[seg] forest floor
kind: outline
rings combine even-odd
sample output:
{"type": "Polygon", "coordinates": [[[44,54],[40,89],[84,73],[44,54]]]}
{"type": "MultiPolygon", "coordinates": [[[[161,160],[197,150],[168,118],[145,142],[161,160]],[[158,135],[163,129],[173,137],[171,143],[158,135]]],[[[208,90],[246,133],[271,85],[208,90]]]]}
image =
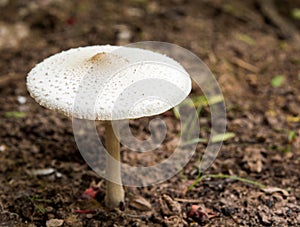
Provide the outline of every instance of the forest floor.
{"type": "MultiPolygon", "coordinates": [[[[101,1],[39,0],[25,2],[17,1],[0,1],[0,144],[0,226],[7,226],[295,226],[300,226],[300,52],[298,34],[300,30],[299,10],[300,4],[295,1],[275,1],[274,8],[262,5],[253,0],[241,1],[228,0],[225,4],[220,0],[209,1],[173,0],[158,1],[136,0],[101,1]],[[226,102],[228,132],[235,133],[234,137],[225,141],[213,165],[202,174],[207,177],[199,178],[199,158],[205,148],[205,143],[198,143],[195,156],[181,172],[164,183],[142,188],[125,187],[126,203],[124,212],[118,209],[110,211],[103,207],[105,184],[95,188],[98,192],[96,198],[84,199],[82,195],[92,182],[102,182],[101,178],[94,173],[84,161],[78,150],[73,136],[71,120],[53,111],[40,107],[29,95],[26,89],[26,75],[34,65],[50,55],[73,47],[104,44],[121,45],[145,40],[153,40],[173,43],[192,51],[203,60],[212,71],[220,85],[226,102]]],[[[142,158],[143,164],[172,153],[179,134],[175,132],[150,159],[138,153],[131,153],[122,148],[122,159],[132,165],[142,158]]],[[[131,121],[136,134],[145,135],[149,133],[145,119],[131,121]]],[[[168,127],[176,128],[180,122],[170,113],[162,115],[168,127]]],[[[200,115],[200,122],[209,127],[209,109],[205,106],[200,115]]],[[[209,135],[208,127],[201,127],[201,136],[205,138],[209,135]]],[[[191,95],[200,96],[196,90],[191,95]]],[[[100,138],[104,137],[100,130],[100,138]]]]}

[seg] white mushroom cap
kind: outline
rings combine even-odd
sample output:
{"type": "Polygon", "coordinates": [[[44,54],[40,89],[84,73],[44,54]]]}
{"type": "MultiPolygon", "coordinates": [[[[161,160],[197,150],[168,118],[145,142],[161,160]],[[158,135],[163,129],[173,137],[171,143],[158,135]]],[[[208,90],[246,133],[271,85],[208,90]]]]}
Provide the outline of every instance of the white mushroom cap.
{"type": "Polygon", "coordinates": [[[82,119],[97,120],[109,120],[132,119],[159,114],[166,111],[175,106],[184,100],[191,90],[191,80],[188,74],[180,64],[167,56],[147,50],[136,48],[111,46],[108,45],[104,46],[91,46],[72,49],[51,56],[35,66],[29,73],[27,79],[27,87],[30,94],[40,105],[57,111],[66,115],[82,119]]]}

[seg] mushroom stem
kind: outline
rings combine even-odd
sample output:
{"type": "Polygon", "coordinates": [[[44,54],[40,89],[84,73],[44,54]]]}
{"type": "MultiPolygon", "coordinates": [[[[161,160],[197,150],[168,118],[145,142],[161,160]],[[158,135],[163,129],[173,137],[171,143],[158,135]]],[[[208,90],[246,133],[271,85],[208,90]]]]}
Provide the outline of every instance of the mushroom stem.
{"type": "Polygon", "coordinates": [[[120,153],[120,144],[118,139],[115,133],[120,133],[115,128],[115,132],[112,126],[112,122],[108,122],[105,124],[106,144],[106,149],[110,155],[107,160],[106,167],[106,176],[113,181],[106,180],[106,192],[105,203],[108,208],[113,208],[120,207],[124,202],[124,192],[122,184],[121,176],[120,153]]]}

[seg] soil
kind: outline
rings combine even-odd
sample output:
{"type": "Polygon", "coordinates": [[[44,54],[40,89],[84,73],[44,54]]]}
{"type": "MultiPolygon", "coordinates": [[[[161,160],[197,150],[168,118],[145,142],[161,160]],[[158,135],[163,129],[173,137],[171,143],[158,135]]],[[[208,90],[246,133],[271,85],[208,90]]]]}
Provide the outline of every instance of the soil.
{"type": "MultiPolygon", "coordinates": [[[[0,226],[239,226],[300,226],[300,45],[286,33],[274,19],[264,13],[257,1],[219,0],[210,1],[175,0],[155,1],[139,0],[92,1],[50,0],[16,1],[0,1],[0,90],[1,94],[0,101],[0,226]],[[27,74],[34,65],[52,54],[74,47],[100,44],[115,44],[120,45],[145,40],[153,40],[174,43],[192,51],[202,59],[215,74],[226,100],[228,132],[236,133],[234,137],[225,141],[215,162],[203,175],[210,175],[198,181],[198,159],[205,147],[205,143],[198,143],[195,156],[181,172],[164,183],[142,188],[125,188],[126,194],[125,210],[107,210],[103,205],[105,184],[85,163],[78,150],[73,136],[71,120],[53,111],[40,107],[27,93],[25,79],[27,74]],[[97,194],[85,200],[88,189],[97,194]],[[247,183],[233,177],[238,177],[252,181],[247,183]],[[265,188],[252,183],[264,184],[265,188]]],[[[150,157],[142,156],[132,152],[123,152],[123,160],[133,165],[137,163],[148,165],[173,151],[178,135],[176,128],[179,124],[171,110],[162,116],[168,126],[176,129],[168,135],[168,140],[150,157]]],[[[273,2],[278,17],[293,28],[293,34],[300,32],[300,21],[291,16],[292,9],[300,8],[299,0],[278,1],[273,2]]],[[[144,139],[149,132],[147,119],[132,120],[133,133],[144,139]]],[[[208,126],[209,118],[208,107],[203,109],[199,120],[208,126]]],[[[201,138],[209,135],[208,127],[201,127],[201,138]]],[[[103,130],[99,129],[100,138],[104,138],[103,130]]],[[[202,95],[193,90],[193,95],[202,95]]]]}

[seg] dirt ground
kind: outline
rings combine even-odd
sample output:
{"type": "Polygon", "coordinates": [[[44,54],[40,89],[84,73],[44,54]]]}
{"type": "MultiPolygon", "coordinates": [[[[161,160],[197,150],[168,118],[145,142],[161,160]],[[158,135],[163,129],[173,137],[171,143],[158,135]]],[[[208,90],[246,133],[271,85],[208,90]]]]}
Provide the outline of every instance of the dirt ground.
{"type": "MultiPolygon", "coordinates": [[[[299,17],[300,1],[266,1],[269,5],[264,5],[254,0],[240,1],[202,0],[166,0],[162,1],[134,0],[95,1],[45,0],[22,1],[18,0],[0,0],[0,7],[0,144],[0,226],[239,226],[300,226],[300,53],[299,42],[300,22],[299,17]],[[71,120],[59,114],[41,107],[28,95],[25,84],[26,75],[34,65],[52,54],[74,47],[101,44],[121,45],[145,40],[153,40],[174,43],[190,50],[200,57],[214,73],[224,94],[227,108],[228,131],[236,134],[233,138],[226,140],[215,162],[203,175],[210,175],[198,181],[198,158],[205,147],[204,143],[198,143],[195,156],[180,174],[163,183],[143,188],[126,188],[126,206],[124,212],[118,209],[110,211],[103,207],[105,183],[93,188],[97,193],[95,198],[85,199],[83,195],[92,183],[101,180],[86,164],[77,149],[72,130],[71,120]]],[[[172,152],[178,134],[173,133],[155,155],[159,156],[172,152]]],[[[141,119],[131,122],[138,135],[148,134],[147,120],[141,119]]],[[[138,163],[139,154],[123,152],[123,159],[129,163],[138,163]]],[[[170,127],[179,124],[171,112],[162,116],[170,127]]],[[[199,121],[209,124],[208,108],[204,108],[199,121]]],[[[210,134],[206,126],[201,131],[201,137],[206,137],[210,134]]],[[[144,164],[157,158],[143,159],[144,164]]]]}

